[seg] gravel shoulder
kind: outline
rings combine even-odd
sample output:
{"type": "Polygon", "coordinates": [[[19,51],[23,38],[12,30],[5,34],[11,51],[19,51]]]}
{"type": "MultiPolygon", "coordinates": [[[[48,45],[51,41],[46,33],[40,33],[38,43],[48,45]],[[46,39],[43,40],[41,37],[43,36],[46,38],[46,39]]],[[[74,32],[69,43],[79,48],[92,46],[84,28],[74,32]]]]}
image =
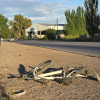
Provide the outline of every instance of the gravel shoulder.
{"type": "MultiPolygon", "coordinates": [[[[85,79],[83,78],[79,79],[75,79],[72,84],[73,85],[68,86],[64,85],[64,84],[53,81],[48,85],[43,84],[32,80],[24,81],[26,80],[16,78],[16,76],[19,76],[21,72],[21,74],[23,74],[31,69],[30,67],[34,67],[33,68],[37,65],[47,60],[52,60],[51,65],[50,63],[49,68],[58,68],[63,66],[64,65],[66,67],[74,67],[87,66],[93,68],[99,75],[100,77],[100,58],[92,57],[81,55],[71,53],[60,51],[43,48],[39,47],[24,45],[19,44],[11,42],[3,42],[2,40],[0,48],[0,81],[6,89],[11,90],[15,92],[21,91],[22,90],[26,91],[26,95],[22,95],[21,97],[16,97],[15,100],[100,100],[100,83],[97,81],[93,79],[85,79]]],[[[94,74],[90,72],[88,74],[95,78],[94,74]]]]}

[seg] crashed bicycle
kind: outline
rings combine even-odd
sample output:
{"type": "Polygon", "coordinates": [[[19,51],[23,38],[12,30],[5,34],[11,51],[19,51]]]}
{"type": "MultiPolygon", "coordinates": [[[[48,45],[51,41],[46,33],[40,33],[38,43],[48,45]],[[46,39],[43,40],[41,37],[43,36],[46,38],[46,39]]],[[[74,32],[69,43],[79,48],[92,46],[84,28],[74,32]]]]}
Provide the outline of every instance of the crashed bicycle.
{"type": "Polygon", "coordinates": [[[55,71],[46,72],[47,68],[48,70],[49,65],[51,62],[51,60],[48,60],[40,64],[34,68],[31,69],[27,74],[23,75],[23,79],[28,80],[33,80],[38,81],[44,83],[48,82],[46,80],[50,81],[52,80],[56,80],[56,81],[64,83],[66,85],[70,85],[75,77],[86,77],[84,78],[88,77],[88,71],[92,71],[95,75],[98,81],[100,82],[100,78],[96,71],[94,69],[87,67],[72,68],[65,68],[63,65],[63,67],[58,69],[55,71]]]}

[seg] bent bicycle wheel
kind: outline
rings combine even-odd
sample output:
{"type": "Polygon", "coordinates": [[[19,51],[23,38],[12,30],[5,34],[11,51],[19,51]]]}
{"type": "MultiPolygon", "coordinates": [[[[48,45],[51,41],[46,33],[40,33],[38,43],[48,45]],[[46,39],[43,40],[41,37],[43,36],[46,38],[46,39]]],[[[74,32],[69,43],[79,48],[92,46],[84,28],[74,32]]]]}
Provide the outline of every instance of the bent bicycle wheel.
{"type": "Polygon", "coordinates": [[[48,67],[48,66],[51,62],[51,60],[48,60],[40,64],[34,68],[33,75],[38,75],[45,71],[48,67]]]}
{"type": "Polygon", "coordinates": [[[27,74],[23,75],[23,79],[29,80],[27,79],[33,79],[34,76],[40,74],[45,71],[48,67],[48,66],[51,62],[51,60],[48,60],[38,65],[34,68],[31,69],[27,74]]]}

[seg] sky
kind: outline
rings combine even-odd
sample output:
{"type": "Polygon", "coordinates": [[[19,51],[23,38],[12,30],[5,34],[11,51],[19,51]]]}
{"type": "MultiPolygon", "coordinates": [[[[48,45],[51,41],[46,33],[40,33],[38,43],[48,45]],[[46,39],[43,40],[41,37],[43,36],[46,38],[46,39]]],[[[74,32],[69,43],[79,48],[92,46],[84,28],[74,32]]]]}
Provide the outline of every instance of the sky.
{"type": "MultiPolygon", "coordinates": [[[[86,0],[0,0],[0,14],[1,14],[7,18],[8,18],[9,21],[13,21],[14,15],[18,15],[20,14],[24,16],[26,18],[28,18],[32,20],[32,25],[34,25],[36,23],[50,23],[55,24],[58,17],[58,23],[60,24],[64,24],[66,23],[66,19],[64,14],[66,10],[70,9],[70,10],[74,9],[74,10],[79,6],[83,6],[84,8],[84,1],[86,0]]],[[[99,2],[100,3],[100,0],[98,0],[99,2]]],[[[100,9],[100,4],[99,6],[100,9]]]]}

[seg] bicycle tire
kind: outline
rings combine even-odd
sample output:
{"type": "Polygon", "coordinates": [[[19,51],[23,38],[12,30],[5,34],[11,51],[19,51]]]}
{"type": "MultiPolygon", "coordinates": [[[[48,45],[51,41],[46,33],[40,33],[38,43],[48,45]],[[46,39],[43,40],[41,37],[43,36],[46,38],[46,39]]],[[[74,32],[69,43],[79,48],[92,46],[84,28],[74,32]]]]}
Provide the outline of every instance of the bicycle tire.
{"type": "Polygon", "coordinates": [[[51,60],[46,60],[48,61],[42,62],[42,63],[38,65],[34,68],[29,71],[26,76],[30,78],[31,76],[32,78],[32,74],[34,76],[40,74],[45,71],[48,67],[48,66],[51,62],[51,60]],[[42,66],[45,65],[44,67],[42,66]]]}
{"type": "Polygon", "coordinates": [[[38,75],[42,73],[48,68],[50,63],[51,63],[51,60],[46,60],[48,61],[43,62],[37,66],[35,68],[33,72],[34,77],[36,75],[38,75]]]}

